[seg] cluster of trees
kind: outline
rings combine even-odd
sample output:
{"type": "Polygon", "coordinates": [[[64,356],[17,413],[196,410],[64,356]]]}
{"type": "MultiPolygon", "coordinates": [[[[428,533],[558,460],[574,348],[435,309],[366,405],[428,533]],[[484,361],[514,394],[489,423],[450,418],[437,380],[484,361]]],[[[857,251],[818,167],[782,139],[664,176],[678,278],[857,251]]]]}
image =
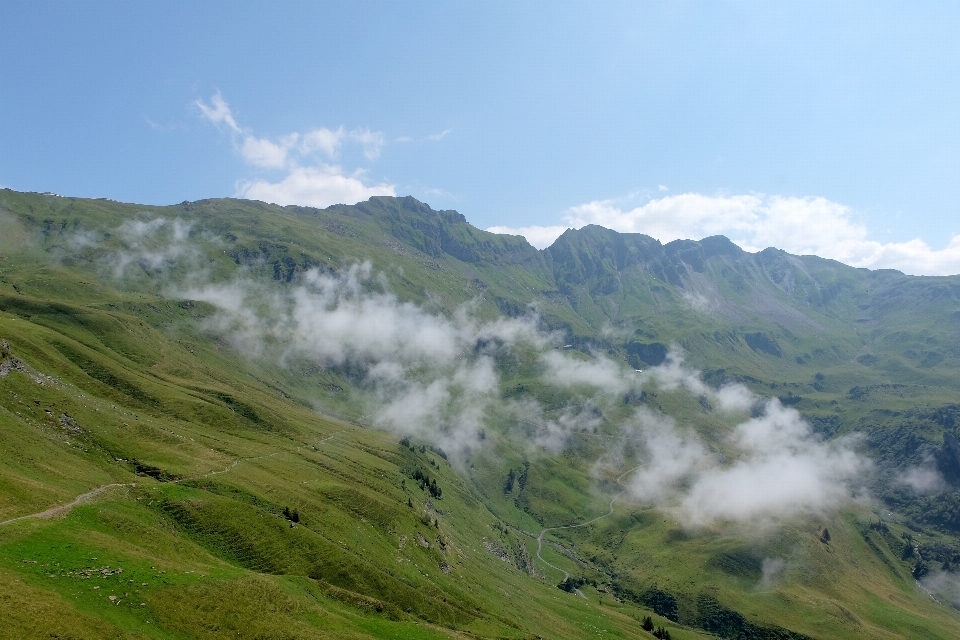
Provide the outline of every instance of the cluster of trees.
{"type": "MultiPolygon", "coordinates": [[[[405,475],[417,482],[421,490],[427,491],[432,498],[437,499],[441,499],[442,495],[442,490],[437,484],[435,479],[430,478],[429,474],[419,466],[414,467],[406,467],[404,470],[405,475]]],[[[415,453],[419,450],[419,453],[426,454],[427,448],[425,444],[416,445],[412,443],[409,437],[405,437],[400,440],[400,444],[415,453]]],[[[428,450],[446,460],[448,455],[440,448],[431,446],[428,450]]],[[[431,466],[439,466],[433,459],[429,459],[431,466]]],[[[412,506],[412,501],[408,498],[408,506],[412,506]]],[[[405,491],[406,484],[404,480],[403,486],[405,491]]]]}
{"type": "Polygon", "coordinates": [[[920,559],[918,559],[914,567],[911,572],[912,576],[917,580],[919,580],[926,576],[929,572],[929,566],[920,559]]]}
{"type": "Polygon", "coordinates": [[[300,523],[300,517],[298,512],[296,509],[292,510],[286,505],[283,510],[283,516],[292,523],[300,523]]]}
{"type": "Polygon", "coordinates": [[[441,499],[442,495],[442,490],[437,484],[435,478],[430,478],[428,473],[419,467],[406,470],[407,475],[412,479],[417,482],[421,490],[427,491],[433,499],[441,499]]]}
{"type": "Polygon", "coordinates": [[[504,495],[508,495],[513,492],[514,487],[517,485],[522,492],[526,484],[530,463],[524,458],[524,468],[519,472],[510,468],[503,490],[504,495]]]}
{"type": "Polygon", "coordinates": [[[649,616],[644,617],[641,625],[644,630],[650,632],[655,637],[661,640],[670,640],[671,636],[668,630],[667,630],[662,627],[655,627],[651,617],[649,616]]]}
{"type": "Polygon", "coordinates": [[[510,469],[508,475],[505,485],[502,492],[506,495],[512,492],[516,478],[516,472],[512,469],[510,469]]]}
{"type": "Polygon", "coordinates": [[[595,580],[584,577],[585,576],[575,577],[570,576],[556,586],[560,589],[572,593],[574,592],[582,586],[586,584],[596,587],[597,583],[595,580]]]}
{"type": "MultiPolygon", "coordinates": [[[[409,437],[405,436],[399,441],[401,445],[409,449],[411,451],[415,453],[418,449],[421,454],[425,453],[428,449],[427,445],[421,444],[418,446],[412,443],[409,437]]],[[[436,447],[431,445],[428,450],[445,460],[449,459],[443,448],[436,447]]]]}

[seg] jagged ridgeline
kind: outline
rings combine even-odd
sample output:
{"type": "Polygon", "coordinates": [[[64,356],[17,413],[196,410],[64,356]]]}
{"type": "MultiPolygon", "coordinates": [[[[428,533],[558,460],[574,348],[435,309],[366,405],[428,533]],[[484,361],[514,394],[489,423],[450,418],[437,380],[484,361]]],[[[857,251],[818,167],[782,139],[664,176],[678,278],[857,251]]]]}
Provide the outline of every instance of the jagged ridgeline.
{"type": "Polygon", "coordinates": [[[522,238],[479,231],[455,211],[436,211],[412,198],[375,198],[357,205],[312,209],[221,198],[159,207],[0,191],[0,637],[390,637],[953,638],[960,623],[960,279],[857,269],[813,256],[794,256],[775,249],[749,254],[723,237],[667,243],[593,226],[568,231],[542,252],[522,238]],[[702,500],[735,474],[747,474],[757,491],[702,500]]]}

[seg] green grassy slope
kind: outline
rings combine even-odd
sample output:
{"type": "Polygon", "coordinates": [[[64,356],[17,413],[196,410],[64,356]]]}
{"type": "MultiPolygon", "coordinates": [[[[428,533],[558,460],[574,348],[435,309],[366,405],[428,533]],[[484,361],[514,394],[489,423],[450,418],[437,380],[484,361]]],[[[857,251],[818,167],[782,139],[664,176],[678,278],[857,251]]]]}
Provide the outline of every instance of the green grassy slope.
{"type": "Polygon", "coordinates": [[[555,637],[586,637],[594,626],[616,635],[637,635],[636,607],[605,609],[565,593],[489,553],[482,542],[496,537],[498,521],[440,456],[399,445],[396,437],[323,418],[238,371],[238,360],[203,344],[189,351],[128,314],[58,307],[58,320],[40,318],[43,302],[34,299],[35,323],[4,313],[5,361],[17,365],[3,380],[3,521],[39,512],[100,486],[118,484],[65,514],[10,522],[0,530],[1,571],[11,600],[50,601],[45,614],[31,619],[5,616],[5,634],[39,637],[66,628],[83,637],[234,637],[236,630],[250,637],[315,637],[318,628],[331,637],[435,637],[465,633],[502,637],[528,637],[543,628],[555,637]],[[413,467],[425,468],[443,489],[443,498],[432,501],[403,470],[413,467]],[[82,314],[99,335],[79,327],[70,311],[82,314]],[[292,529],[283,508],[296,510],[300,522],[292,529]],[[141,348],[123,355],[107,344],[141,348]]]}
{"type": "MultiPolygon", "coordinates": [[[[935,571],[959,550],[949,518],[925,522],[917,497],[887,495],[898,511],[877,522],[877,501],[817,522],[805,519],[758,531],[715,526],[691,534],[658,510],[618,498],[610,516],[584,527],[547,532],[542,557],[573,575],[583,596],[556,588],[564,574],[535,557],[542,528],[581,523],[607,513],[620,488],[615,479],[638,462],[628,453],[617,468],[598,471],[594,464],[633,406],[608,402],[598,432],[578,434],[563,453],[533,452],[515,426],[492,424],[486,443],[457,469],[427,443],[365,428],[363,397],[347,370],[259,357],[241,351],[205,325],[214,310],[171,286],[201,273],[206,281],[227,282],[238,273],[283,289],[314,268],[328,272],[370,259],[398,297],[443,314],[470,302],[480,318],[520,314],[534,301],[547,327],[563,330],[586,360],[597,346],[644,368],[657,356],[656,344],[679,343],[712,383],[734,378],[798,407],[828,436],[860,429],[878,458],[896,469],[942,453],[958,376],[951,345],[956,319],[956,281],[857,271],[823,260],[765,252],[751,257],[716,240],[664,248],[651,239],[606,237],[596,227],[569,233],[549,251],[471,228],[456,212],[435,212],[412,199],[383,199],[320,211],[229,200],[151,207],[1,191],[0,260],[0,522],[39,513],[101,487],[109,487],[65,512],[0,525],[0,636],[9,637],[492,637],[651,637],[638,622],[649,614],[675,638],[723,637],[956,637],[957,614],[917,589],[913,575],[920,558],[935,571]],[[190,220],[186,237],[202,239],[200,253],[164,263],[143,258],[164,247],[140,246],[139,262],[115,278],[124,242],[117,234],[125,220],[190,220]],[[443,497],[421,488],[416,476],[433,478],[443,497]],[[294,527],[284,510],[297,511],[294,527]]],[[[540,386],[519,355],[519,364],[504,363],[503,398],[522,388],[551,409],[586,400],[586,390],[567,393],[540,386]]],[[[710,437],[733,424],[679,393],[659,392],[646,399],[710,437]]]]}

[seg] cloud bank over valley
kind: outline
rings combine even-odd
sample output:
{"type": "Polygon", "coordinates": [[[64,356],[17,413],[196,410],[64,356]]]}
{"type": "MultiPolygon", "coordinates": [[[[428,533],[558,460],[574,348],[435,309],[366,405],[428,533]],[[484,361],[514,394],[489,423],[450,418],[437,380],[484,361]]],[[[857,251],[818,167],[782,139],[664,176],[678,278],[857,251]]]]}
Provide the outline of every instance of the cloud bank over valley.
{"type": "Polygon", "coordinates": [[[586,461],[619,476],[626,461],[622,452],[633,450],[640,465],[624,482],[631,499],[667,510],[688,526],[765,521],[832,511],[855,499],[871,466],[851,439],[821,440],[795,410],[757,395],[739,383],[713,388],[683,361],[682,353],[673,347],[663,364],[639,372],[604,354],[562,350],[563,336],[546,330],[534,310],[518,318],[479,318],[469,304],[448,315],[430,311],[394,295],[385,276],[365,261],[335,272],[312,268],[290,285],[255,278],[241,268],[228,281],[213,281],[201,267],[205,250],[219,245],[185,220],[153,219],[126,223],[113,234],[126,248],[104,254],[103,267],[116,278],[145,271],[163,279],[167,297],[206,302],[216,310],[200,327],[226,340],[241,353],[287,367],[305,361],[347,379],[368,420],[377,427],[426,441],[445,450],[457,466],[490,437],[503,437],[530,456],[561,453],[579,438],[594,439],[604,449],[598,460],[586,461]],[[726,427],[710,436],[693,420],[667,415],[657,406],[641,402],[624,411],[624,397],[640,397],[646,392],[682,396],[688,404],[715,407],[714,416],[726,427]],[[504,394],[505,384],[519,371],[542,389],[554,389],[568,400],[550,405],[536,393],[504,394]]]}

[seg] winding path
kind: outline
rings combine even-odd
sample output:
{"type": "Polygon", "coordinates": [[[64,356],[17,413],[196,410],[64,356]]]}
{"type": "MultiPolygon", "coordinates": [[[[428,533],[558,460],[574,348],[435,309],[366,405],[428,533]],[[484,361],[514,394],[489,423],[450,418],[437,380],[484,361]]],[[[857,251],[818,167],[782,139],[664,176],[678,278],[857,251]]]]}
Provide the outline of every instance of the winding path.
{"type": "MultiPolygon", "coordinates": [[[[136,483],[111,483],[96,488],[78,496],[72,501],[66,504],[55,506],[40,512],[21,516],[0,522],[0,527],[20,521],[33,518],[42,518],[47,519],[58,515],[67,513],[74,508],[113,487],[136,486],[136,483]]],[[[222,470],[209,472],[205,474],[174,480],[169,484],[175,484],[191,480],[196,480],[227,473],[240,463],[272,457],[285,452],[278,451],[273,453],[249,458],[238,458],[222,470]]],[[[328,441],[346,430],[342,430],[333,433],[318,441],[314,446],[328,441]]],[[[303,447],[297,447],[298,450],[303,447]]]]}
{"type": "Polygon", "coordinates": [[[53,507],[41,512],[26,515],[0,522],[0,526],[7,525],[19,521],[32,518],[51,518],[62,513],[69,512],[73,508],[113,487],[135,486],[135,483],[111,483],[94,489],[77,497],[71,502],[66,504],[53,507]]]}
{"type": "MultiPolygon", "coordinates": [[[[586,522],[578,524],[544,528],[537,537],[537,541],[538,545],[536,554],[538,559],[544,564],[561,572],[564,574],[564,581],[568,580],[570,576],[569,572],[546,561],[541,554],[544,536],[547,532],[557,530],[578,528],[587,526],[612,515],[616,500],[623,496],[625,492],[621,492],[610,500],[608,512],[586,522]]],[[[622,486],[622,481],[623,477],[641,467],[646,463],[636,466],[622,473],[616,480],[617,484],[622,486]]],[[[583,598],[587,598],[579,589],[575,589],[576,594],[583,598]]]]}
{"type": "Polygon", "coordinates": [[[209,472],[202,475],[182,478],[173,481],[169,484],[175,484],[188,481],[197,480],[213,476],[227,473],[240,463],[263,459],[275,456],[285,452],[281,451],[278,451],[273,453],[249,458],[239,458],[235,460],[229,465],[222,470],[209,472]]]}

